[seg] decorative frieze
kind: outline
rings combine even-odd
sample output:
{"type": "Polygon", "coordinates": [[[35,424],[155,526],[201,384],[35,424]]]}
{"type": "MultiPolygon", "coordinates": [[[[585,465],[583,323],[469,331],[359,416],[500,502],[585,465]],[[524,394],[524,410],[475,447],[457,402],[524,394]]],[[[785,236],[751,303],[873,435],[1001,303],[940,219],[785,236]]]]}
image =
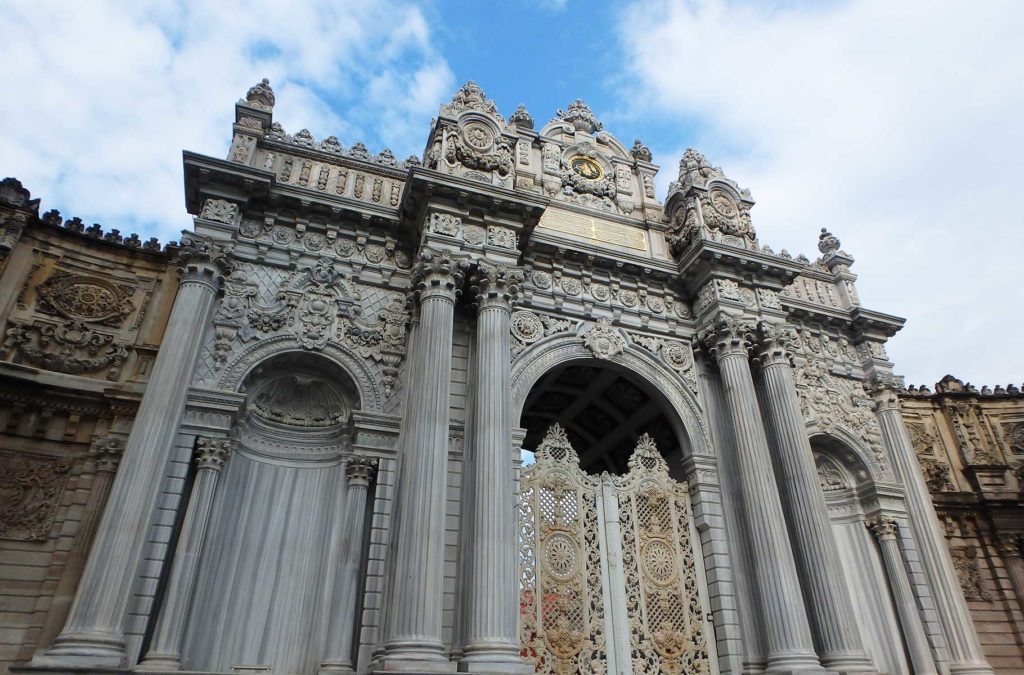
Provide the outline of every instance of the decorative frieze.
{"type": "Polygon", "coordinates": [[[16,355],[31,365],[47,370],[76,375],[97,373],[106,369],[106,379],[117,380],[132,348],[130,344],[115,341],[114,336],[91,329],[83,323],[70,321],[60,324],[37,321],[30,324],[14,322],[7,330],[4,343],[0,348],[0,357],[11,358],[16,355]]]}

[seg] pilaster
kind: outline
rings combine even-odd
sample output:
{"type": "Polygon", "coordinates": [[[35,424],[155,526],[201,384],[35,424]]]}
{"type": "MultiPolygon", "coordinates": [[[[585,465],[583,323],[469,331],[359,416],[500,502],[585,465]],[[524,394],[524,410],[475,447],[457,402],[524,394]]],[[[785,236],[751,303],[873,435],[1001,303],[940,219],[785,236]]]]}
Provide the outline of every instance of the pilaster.
{"type": "Polygon", "coordinates": [[[938,673],[928,645],[928,641],[899,548],[897,522],[891,518],[877,517],[866,524],[879,543],[889,584],[896,607],[904,638],[915,675],[930,675],[938,673]]]}
{"type": "Polygon", "coordinates": [[[524,276],[520,269],[481,262],[471,281],[478,311],[476,332],[474,374],[475,378],[472,433],[468,446],[465,478],[470,502],[466,514],[464,545],[468,563],[465,608],[465,648],[458,669],[469,672],[530,672],[530,667],[519,658],[517,555],[515,519],[515,472],[513,452],[510,376],[510,314],[524,276]]]}
{"type": "Polygon", "coordinates": [[[378,665],[384,671],[424,672],[454,670],[454,665],[449,662],[441,639],[446,485],[454,308],[467,264],[445,255],[424,252],[413,273],[413,283],[420,306],[420,321],[416,348],[422,350],[414,377],[402,442],[399,493],[401,502],[396,535],[394,583],[389,599],[385,650],[378,665]]]}
{"type": "Polygon", "coordinates": [[[808,612],[822,664],[826,668],[842,672],[873,670],[866,653],[848,592],[843,580],[843,570],[800,409],[791,368],[792,346],[797,338],[793,328],[761,321],[758,325],[756,352],[763,379],[767,417],[777,444],[776,472],[804,591],[808,597],[808,612]]]}
{"type": "Polygon", "coordinates": [[[764,620],[768,651],[767,672],[821,670],[816,656],[778,491],[771,469],[771,459],[748,360],[748,351],[752,345],[754,324],[739,317],[721,314],[702,332],[701,339],[709,354],[717,360],[723,383],[727,411],[735,436],[738,473],[745,498],[743,506],[752,543],[754,568],[764,620]]]}
{"type": "Polygon", "coordinates": [[[149,651],[141,664],[146,670],[180,670],[182,643],[192,604],[196,577],[211,513],[219,475],[232,451],[232,440],[200,437],[196,439],[194,458],[196,474],[174,557],[170,562],[171,573],[149,651]]]}

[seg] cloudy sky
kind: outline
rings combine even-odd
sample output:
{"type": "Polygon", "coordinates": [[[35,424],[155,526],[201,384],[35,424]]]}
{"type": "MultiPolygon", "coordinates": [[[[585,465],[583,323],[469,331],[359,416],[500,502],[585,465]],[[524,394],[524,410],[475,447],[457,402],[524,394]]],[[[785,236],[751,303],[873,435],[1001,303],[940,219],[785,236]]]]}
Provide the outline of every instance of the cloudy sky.
{"type": "Polygon", "coordinates": [[[1024,184],[1024,5],[1016,0],[817,0],[637,0],[508,0],[503,3],[370,1],[284,3],[261,0],[135,2],[7,0],[0,29],[5,61],[0,109],[0,173],[19,177],[48,210],[168,240],[190,224],[182,204],[181,149],[225,156],[235,101],[259,78],[269,77],[277,95],[275,117],[290,133],[306,127],[319,139],[334,133],[346,146],[362,140],[373,152],[390,146],[399,157],[421,153],[431,117],[461,82],[475,78],[506,115],[523,102],[541,124],[577,96],[586,99],[610,131],[628,143],[641,137],[655,152],[663,192],[685,147],[697,147],[757,198],[753,221],[763,243],[814,256],[819,227],[828,226],[857,259],[858,288],[867,307],[909,318],[907,327],[891,342],[890,354],[910,383],[933,383],[948,371],[980,385],[1024,381],[1024,286],[1021,282],[1024,218],[1014,199],[1024,184]]]}

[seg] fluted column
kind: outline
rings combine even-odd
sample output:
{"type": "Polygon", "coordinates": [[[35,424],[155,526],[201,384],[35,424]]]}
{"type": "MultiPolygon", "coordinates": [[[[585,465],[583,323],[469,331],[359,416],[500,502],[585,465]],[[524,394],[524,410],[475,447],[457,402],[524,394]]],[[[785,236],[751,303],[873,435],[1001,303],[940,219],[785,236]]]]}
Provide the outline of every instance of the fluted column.
{"type": "Polygon", "coordinates": [[[904,639],[915,675],[932,675],[938,673],[930,651],[925,631],[899,547],[896,522],[892,518],[878,517],[868,522],[867,526],[878,540],[882,555],[890,588],[895,602],[904,639]]]}
{"type": "Polygon", "coordinates": [[[359,575],[365,536],[365,526],[368,486],[376,472],[377,459],[352,456],[346,462],[347,491],[345,505],[340,565],[332,599],[327,637],[326,656],[319,669],[320,674],[353,672],[353,657],[359,590],[359,575]]]}
{"type": "Polygon", "coordinates": [[[101,514],[108,499],[115,475],[124,450],[124,439],[106,437],[97,439],[92,444],[91,453],[95,468],[94,478],[77,532],[47,614],[46,621],[37,644],[43,648],[50,645],[63,626],[88,557],[101,514]]]}
{"type": "Polygon", "coordinates": [[[889,377],[875,377],[872,388],[876,413],[884,441],[897,467],[906,491],[906,502],[908,513],[930,589],[949,649],[951,673],[989,675],[993,672],[985,658],[959,582],[915,452],[904,425],[899,407],[896,383],[889,377]]]}
{"type": "Polygon", "coordinates": [[[414,272],[414,281],[420,304],[420,322],[416,347],[421,351],[405,417],[401,451],[401,477],[397,497],[400,501],[393,585],[389,600],[384,660],[386,670],[414,670],[446,668],[448,663],[441,637],[447,477],[447,465],[454,306],[462,280],[465,263],[456,262],[444,255],[424,253],[414,272]]]}
{"type": "Polygon", "coordinates": [[[1024,535],[1016,534],[1000,535],[1000,552],[1014,592],[1020,607],[1024,609],[1024,560],[1021,548],[1024,535]]]}
{"type": "Polygon", "coordinates": [[[174,440],[184,410],[187,388],[192,378],[210,313],[229,260],[216,245],[185,232],[179,261],[180,283],[158,355],[126,445],[124,456],[64,629],[50,650],[33,658],[35,665],[58,665],[119,666],[125,662],[124,626],[129,602],[174,440]]]}
{"type": "Polygon", "coordinates": [[[768,651],[767,671],[820,670],[805,610],[795,563],[787,534],[784,516],[771,466],[771,459],[748,359],[753,330],[753,324],[723,314],[701,336],[708,351],[717,361],[721,375],[729,420],[734,430],[740,483],[744,497],[743,506],[752,545],[753,566],[763,613],[768,651]]]}
{"type": "Polygon", "coordinates": [[[144,668],[152,670],[179,670],[181,666],[181,649],[186,625],[193,601],[195,581],[220,473],[230,454],[232,447],[232,440],[198,437],[194,457],[196,472],[189,501],[171,566],[169,580],[149,650],[142,664],[144,668]]]}
{"type": "Polygon", "coordinates": [[[465,604],[465,646],[459,670],[482,672],[528,672],[532,669],[519,658],[517,552],[516,537],[510,377],[510,324],[511,308],[524,276],[520,270],[481,263],[472,281],[478,309],[475,348],[473,425],[467,456],[465,479],[470,486],[464,541],[468,564],[465,604]]]}
{"type": "Polygon", "coordinates": [[[822,665],[829,669],[843,672],[872,670],[873,666],[865,651],[849,594],[844,582],[844,572],[828,515],[827,507],[819,482],[812,451],[800,410],[791,368],[791,346],[796,334],[790,328],[762,322],[758,326],[757,358],[760,363],[765,395],[765,410],[777,444],[777,474],[784,508],[806,598],[809,616],[822,665]]]}

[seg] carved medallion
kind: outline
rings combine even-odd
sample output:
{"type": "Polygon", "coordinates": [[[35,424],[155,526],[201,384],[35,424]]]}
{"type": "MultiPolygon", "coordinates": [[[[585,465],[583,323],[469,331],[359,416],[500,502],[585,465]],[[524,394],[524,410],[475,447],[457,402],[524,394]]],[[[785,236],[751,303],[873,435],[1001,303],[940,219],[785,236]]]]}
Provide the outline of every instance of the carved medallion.
{"type": "Polygon", "coordinates": [[[715,210],[722,215],[728,218],[736,217],[738,210],[735,200],[726,192],[719,189],[711,190],[711,203],[715,210]]]}
{"type": "Polygon", "coordinates": [[[638,296],[634,291],[628,290],[620,290],[618,294],[619,302],[624,306],[630,308],[635,307],[638,302],[638,296]]]}
{"type": "Polygon", "coordinates": [[[589,288],[591,295],[597,300],[603,302],[609,300],[610,294],[608,287],[600,284],[591,284],[589,288]]]}
{"type": "Polygon", "coordinates": [[[472,148],[479,151],[486,151],[490,149],[494,140],[494,136],[491,130],[484,124],[477,122],[472,122],[464,126],[463,133],[466,144],[472,148]]]}
{"type": "Polygon", "coordinates": [[[595,181],[599,180],[603,177],[604,173],[603,169],[599,163],[590,158],[582,156],[577,156],[570,159],[570,167],[576,174],[587,180],[595,181]]]}
{"type": "Polygon", "coordinates": [[[561,287],[563,291],[569,295],[576,296],[581,294],[582,290],[582,284],[576,279],[566,277],[561,280],[561,287]]]}
{"type": "Polygon", "coordinates": [[[386,251],[384,247],[376,244],[368,244],[364,251],[364,256],[369,263],[380,263],[386,258],[386,251]]]}
{"type": "Polygon", "coordinates": [[[119,327],[124,320],[135,308],[129,297],[132,289],[126,286],[119,286],[105,279],[97,277],[57,272],[37,288],[39,310],[48,313],[55,314],[86,322],[98,322],[119,327]]]}
{"type": "Polygon", "coordinates": [[[525,310],[521,310],[513,313],[510,324],[512,335],[517,339],[525,343],[531,343],[536,341],[544,336],[544,327],[542,321],[533,313],[525,310]]]}
{"type": "Polygon", "coordinates": [[[674,369],[678,371],[682,371],[689,370],[693,365],[693,359],[689,347],[681,342],[675,341],[668,341],[663,344],[662,351],[662,355],[666,362],[674,369]]]}
{"type": "Polygon", "coordinates": [[[552,282],[550,274],[543,272],[534,272],[531,277],[533,282],[538,288],[545,289],[551,288],[552,282]]]}
{"type": "Polygon", "coordinates": [[[623,352],[625,347],[625,341],[619,332],[613,328],[609,319],[605,318],[600,318],[592,329],[585,335],[584,344],[597,359],[609,359],[623,352]]]}

